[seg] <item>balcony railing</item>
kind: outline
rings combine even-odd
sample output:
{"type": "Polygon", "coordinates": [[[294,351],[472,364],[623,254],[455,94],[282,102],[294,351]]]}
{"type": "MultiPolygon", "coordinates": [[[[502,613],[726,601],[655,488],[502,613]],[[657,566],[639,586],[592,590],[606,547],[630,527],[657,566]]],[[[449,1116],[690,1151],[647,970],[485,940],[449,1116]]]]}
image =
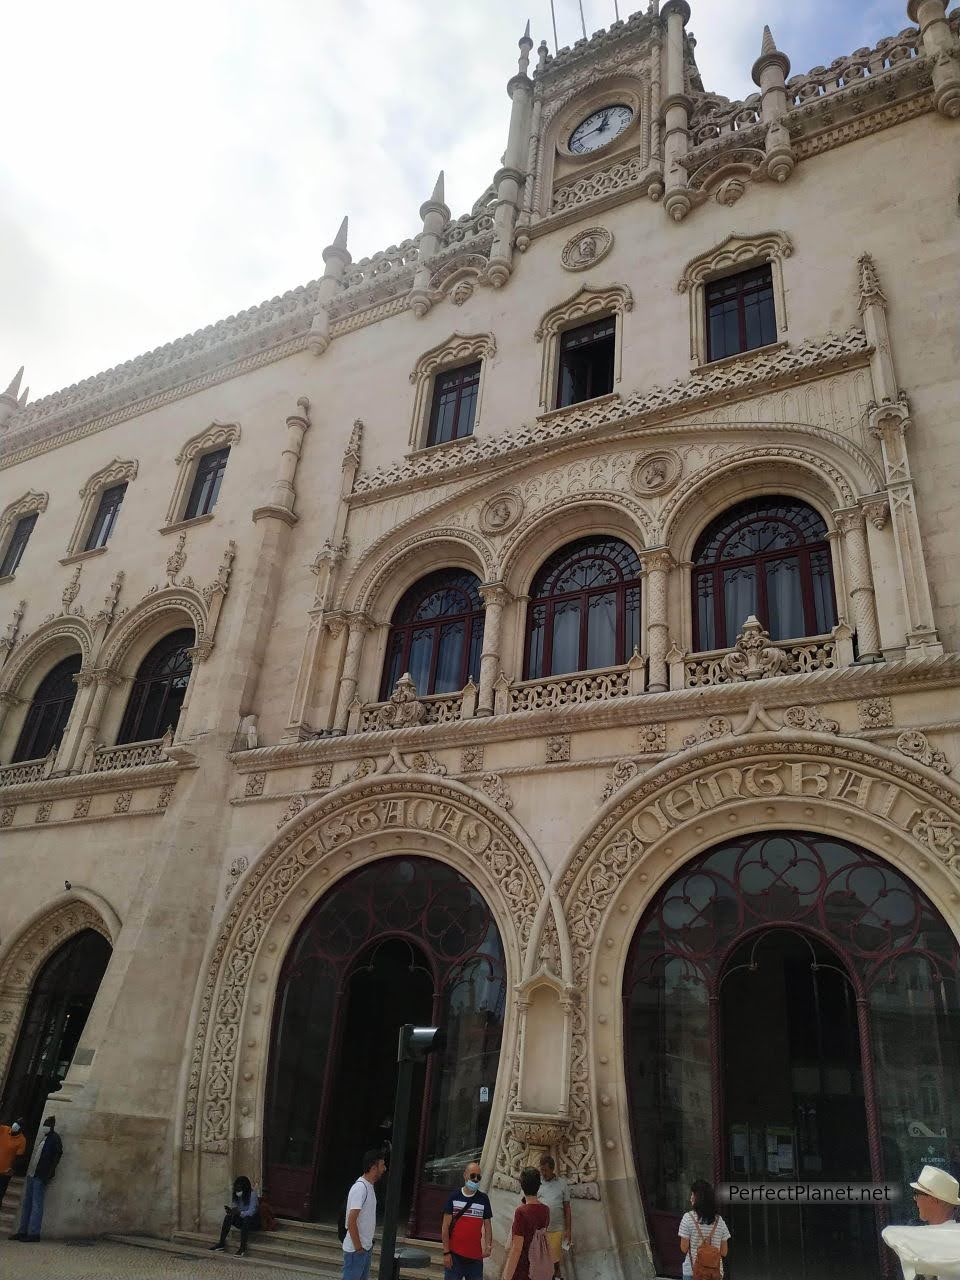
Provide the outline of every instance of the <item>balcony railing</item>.
{"type": "Polygon", "coordinates": [[[84,772],[99,773],[160,763],[164,758],[164,748],[170,744],[171,737],[164,738],[111,747],[101,746],[94,749],[89,755],[84,772]]]}
{"type": "Polygon", "coordinates": [[[12,786],[39,781],[48,775],[53,764],[54,753],[46,758],[22,762],[18,764],[0,767],[0,787],[12,786]]]}
{"type": "Polygon", "coordinates": [[[670,656],[670,689],[700,688],[787,675],[803,674],[834,669],[853,663],[853,648],[851,630],[842,622],[829,634],[789,641],[772,641],[754,617],[744,624],[735,646],[728,649],[685,655],[674,652],[670,656]]]}
{"type": "Polygon", "coordinates": [[[645,692],[645,662],[638,654],[630,662],[622,666],[582,673],[524,681],[513,684],[502,678],[495,688],[494,713],[499,715],[519,711],[533,711],[559,708],[628,696],[645,692]]]}

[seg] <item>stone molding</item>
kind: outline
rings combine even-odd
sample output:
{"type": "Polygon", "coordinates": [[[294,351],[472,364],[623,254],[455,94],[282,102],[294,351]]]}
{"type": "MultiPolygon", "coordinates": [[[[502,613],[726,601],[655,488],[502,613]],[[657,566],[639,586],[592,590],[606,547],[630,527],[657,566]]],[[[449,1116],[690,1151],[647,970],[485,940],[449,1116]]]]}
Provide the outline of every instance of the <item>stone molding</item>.
{"type": "MultiPolygon", "coordinates": [[[[295,891],[304,880],[326,878],[326,888],[348,870],[378,857],[396,855],[396,844],[377,841],[377,833],[410,830],[419,832],[417,848],[452,864],[486,895],[500,928],[512,984],[520,980],[523,961],[548,878],[545,867],[518,825],[461,784],[412,773],[396,777],[373,776],[319,799],[288,823],[237,886],[231,910],[214,940],[207,965],[187,1073],[181,1138],[183,1150],[226,1154],[238,1132],[237,1103],[242,1116],[260,1087],[253,1071],[238,1080],[241,1051],[241,1032],[244,1019],[262,1018],[262,1003],[250,1009],[254,970],[276,969],[310,903],[298,905],[298,920],[290,917],[295,891]],[[265,948],[264,939],[272,931],[275,940],[265,948]],[[277,930],[283,933],[283,946],[278,945],[277,930]]],[[[516,1028],[505,1039],[497,1091],[502,1104],[504,1066],[514,1060],[516,1028]]]]}
{"type": "Polygon", "coordinates": [[[432,401],[432,392],[436,376],[439,372],[477,361],[482,362],[474,422],[474,431],[480,419],[487,362],[497,353],[496,341],[492,332],[469,335],[456,332],[448,338],[422,354],[409,375],[409,381],[416,389],[409,438],[409,447],[416,449],[425,447],[432,401]]]}
{"type": "MultiPolygon", "coordinates": [[[[425,478],[445,479],[456,476],[476,474],[495,465],[513,463],[543,451],[549,446],[666,420],[730,400],[742,393],[797,385],[798,381],[817,378],[838,370],[866,366],[871,349],[864,332],[857,327],[844,332],[806,340],[797,346],[746,355],[733,364],[718,368],[710,366],[672,384],[633,393],[621,401],[619,396],[605,397],[538,420],[536,424],[468,440],[458,451],[430,451],[357,476],[349,501],[352,505],[382,498],[385,494],[418,487],[425,478]]],[[[682,430],[698,430],[698,423],[682,424],[682,430]]]]}
{"type": "Polygon", "coordinates": [[[169,526],[181,520],[195,468],[195,463],[200,455],[226,447],[232,448],[240,439],[240,426],[235,423],[222,423],[214,421],[209,426],[186,441],[177,454],[174,460],[179,469],[177,478],[168,508],[164,524],[169,526]]]}
{"type": "Polygon", "coordinates": [[[106,490],[121,483],[129,484],[137,477],[139,461],[115,458],[112,462],[93,474],[80,489],[81,508],[67,547],[66,556],[74,556],[83,553],[85,541],[101,495],[106,490]]]}

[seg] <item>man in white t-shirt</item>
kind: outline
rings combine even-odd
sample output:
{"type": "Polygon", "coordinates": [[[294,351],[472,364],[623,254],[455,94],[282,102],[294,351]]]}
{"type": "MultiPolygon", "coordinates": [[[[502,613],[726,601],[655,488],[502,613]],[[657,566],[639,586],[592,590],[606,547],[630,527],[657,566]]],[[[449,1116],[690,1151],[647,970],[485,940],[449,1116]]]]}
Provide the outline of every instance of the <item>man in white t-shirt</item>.
{"type": "Polygon", "coordinates": [[[342,1241],[343,1255],[342,1280],[368,1280],[371,1264],[377,1207],[375,1185],[384,1174],[386,1166],[382,1149],[368,1151],[363,1158],[363,1173],[349,1190],[346,1207],[346,1233],[342,1241]]]}
{"type": "Polygon", "coordinates": [[[554,1280],[559,1280],[563,1246],[572,1247],[572,1214],[569,1188],[566,1178],[557,1175],[555,1162],[552,1156],[545,1154],[540,1160],[541,1187],[537,1198],[550,1209],[550,1220],[547,1230],[547,1238],[554,1267],[554,1280]]]}

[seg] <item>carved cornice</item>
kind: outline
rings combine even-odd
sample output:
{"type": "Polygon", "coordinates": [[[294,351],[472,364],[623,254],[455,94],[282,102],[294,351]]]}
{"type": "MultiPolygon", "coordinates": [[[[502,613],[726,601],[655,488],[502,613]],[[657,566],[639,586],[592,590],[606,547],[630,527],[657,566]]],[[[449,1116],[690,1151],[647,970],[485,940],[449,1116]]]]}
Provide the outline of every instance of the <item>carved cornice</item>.
{"type": "Polygon", "coordinates": [[[47,508],[50,496],[44,492],[28,491],[19,498],[7,505],[0,514],[0,549],[5,541],[8,533],[16,522],[24,516],[36,513],[43,513],[47,508]]]}
{"type": "Polygon", "coordinates": [[[496,353],[496,340],[492,333],[466,335],[456,332],[447,339],[421,355],[409,376],[410,383],[416,385],[421,379],[431,377],[440,369],[491,356],[496,353]]]}
{"type": "Polygon", "coordinates": [[[79,496],[84,499],[122,482],[130,483],[136,478],[138,471],[138,461],[115,458],[112,462],[92,475],[79,491],[79,496]]]}
{"type": "Polygon", "coordinates": [[[750,234],[732,233],[719,245],[695,257],[686,264],[677,287],[681,294],[712,277],[754,262],[768,262],[775,258],[789,258],[795,249],[788,234],[779,230],[750,234]]]}
{"type": "Polygon", "coordinates": [[[175,781],[183,768],[197,768],[197,763],[168,760],[160,763],[94,773],[78,773],[0,788],[0,807],[12,807],[20,804],[46,802],[96,795],[114,791],[135,791],[154,787],[175,781]]]}
{"type": "MultiPolygon", "coordinates": [[[[512,712],[508,715],[301,741],[234,753],[230,758],[239,775],[323,761],[352,760],[365,756],[388,753],[393,745],[404,751],[450,749],[496,742],[636,725],[655,720],[658,724],[748,711],[757,694],[757,685],[748,681],[660,693],[647,693],[541,710],[512,712]]],[[[851,666],[763,680],[763,706],[768,710],[798,706],[819,706],[839,701],[892,696],[917,690],[955,689],[960,687],[960,655],[950,654],[938,658],[851,666]]]]}
{"type": "Polygon", "coordinates": [[[842,335],[833,334],[744,359],[718,369],[708,368],[666,386],[635,392],[625,398],[605,396],[601,401],[572,407],[559,414],[543,415],[534,425],[487,436],[472,438],[456,450],[429,451],[370,473],[358,474],[349,502],[383,498],[388,492],[420,486],[426,478],[445,480],[455,476],[467,476],[494,465],[513,462],[561,442],[671,418],[757,390],[789,385],[833,371],[866,365],[871,349],[863,331],[854,327],[842,335]]]}

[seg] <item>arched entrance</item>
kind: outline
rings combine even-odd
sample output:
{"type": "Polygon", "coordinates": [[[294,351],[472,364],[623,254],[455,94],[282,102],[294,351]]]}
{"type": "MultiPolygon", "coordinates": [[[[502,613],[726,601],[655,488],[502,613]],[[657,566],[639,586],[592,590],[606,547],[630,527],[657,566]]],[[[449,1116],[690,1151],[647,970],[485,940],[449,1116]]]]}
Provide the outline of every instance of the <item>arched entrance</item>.
{"type": "Polygon", "coordinates": [[[480,1155],[490,1114],[505,1012],[506,976],[503,946],[489,907],[478,890],[450,866],[421,856],[380,860],[349,875],[324,897],[302,926],[284,961],[277,996],[265,1117],[266,1189],[281,1213],[300,1218],[332,1217],[364,1150],[385,1140],[393,1107],[398,1029],[405,1021],[438,1021],[447,1030],[447,1048],[421,1073],[407,1161],[410,1179],[405,1191],[413,1233],[436,1235],[442,1198],[463,1162],[480,1155]]]}
{"type": "Polygon", "coordinates": [[[91,928],[77,933],[56,950],[41,969],[32,987],[0,1102],[0,1116],[22,1118],[25,1131],[31,1138],[39,1128],[47,1095],[59,1088],[68,1071],[111,955],[111,946],[102,934],[91,928]]]}
{"type": "Polygon", "coordinates": [[[914,1213],[907,1184],[924,1162],[955,1169],[960,1157],[960,1100],[953,1085],[960,1071],[960,954],[954,936],[931,903],[896,869],[851,843],[805,832],[748,835],[697,856],[668,882],[645,913],[631,944],[624,979],[624,1041],[636,1164],[660,1275],[681,1274],[675,1234],[692,1179],[699,1177],[754,1188],[855,1181],[892,1183],[904,1197],[887,1209],[831,1207],[816,1211],[787,1200],[724,1206],[733,1233],[730,1274],[738,1280],[832,1280],[833,1275],[866,1280],[893,1257],[876,1246],[883,1215],[909,1221],[914,1213]]]}

